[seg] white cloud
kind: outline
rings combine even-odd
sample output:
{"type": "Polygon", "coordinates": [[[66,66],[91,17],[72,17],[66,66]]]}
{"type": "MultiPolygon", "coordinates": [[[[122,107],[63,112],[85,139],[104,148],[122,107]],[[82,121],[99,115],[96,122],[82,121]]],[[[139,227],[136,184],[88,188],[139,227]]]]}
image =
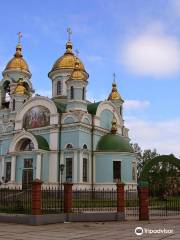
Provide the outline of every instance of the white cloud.
{"type": "Polygon", "coordinates": [[[162,25],[160,23],[154,24],[146,31],[134,37],[127,42],[124,47],[122,60],[125,66],[132,72],[142,75],[147,75],[155,77],[161,77],[177,73],[180,69],[180,45],[178,41],[175,37],[169,36],[163,33],[164,30],[162,25]]]}
{"type": "Polygon", "coordinates": [[[150,102],[146,100],[127,100],[124,102],[124,106],[125,110],[133,110],[140,109],[144,109],[150,106],[150,102]]]}
{"type": "Polygon", "coordinates": [[[129,134],[132,139],[132,142],[136,142],[144,149],[152,149],[156,148],[159,153],[162,154],[169,154],[173,153],[174,154],[178,157],[180,157],[180,118],[172,119],[168,121],[161,121],[157,122],[140,120],[141,119],[135,118],[128,118],[126,122],[127,126],[130,130],[129,134]]]}

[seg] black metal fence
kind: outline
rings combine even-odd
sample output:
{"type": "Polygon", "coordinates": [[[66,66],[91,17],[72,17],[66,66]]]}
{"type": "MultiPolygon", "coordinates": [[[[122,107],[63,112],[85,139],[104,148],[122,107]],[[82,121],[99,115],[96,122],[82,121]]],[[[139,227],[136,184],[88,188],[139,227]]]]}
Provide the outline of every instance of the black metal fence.
{"type": "Polygon", "coordinates": [[[19,188],[12,188],[14,189],[8,188],[1,188],[0,191],[0,212],[3,213],[18,213],[27,214],[31,214],[32,198],[32,193],[31,189],[23,190],[19,188]]]}
{"type": "Polygon", "coordinates": [[[44,188],[40,191],[42,191],[42,213],[45,214],[61,213],[64,212],[64,191],[57,188],[52,188],[48,187],[50,188],[44,188]]]}
{"type": "Polygon", "coordinates": [[[125,213],[126,219],[138,219],[139,217],[139,199],[138,192],[137,188],[136,188],[133,186],[128,186],[128,187],[125,191],[125,213]]]}
{"type": "Polygon", "coordinates": [[[167,218],[179,216],[180,218],[180,192],[174,192],[166,191],[163,189],[168,189],[164,187],[166,186],[150,186],[149,191],[149,206],[150,218],[156,218],[160,217],[163,218],[167,218]]]}
{"type": "MultiPolygon", "coordinates": [[[[117,212],[117,189],[77,189],[72,192],[72,212],[77,213],[100,212],[117,212]]],[[[150,186],[149,191],[149,213],[150,219],[157,218],[163,218],[180,217],[180,192],[174,192],[172,193],[163,191],[159,186],[150,186]]],[[[32,189],[24,190],[17,188],[0,188],[0,213],[12,213],[31,214],[32,210],[32,189]]],[[[64,191],[54,187],[55,188],[50,187],[50,188],[41,188],[42,200],[42,214],[64,213],[64,191]]],[[[130,186],[124,191],[125,197],[125,213],[126,219],[139,219],[139,198],[138,191],[134,186],[130,186]]]]}
{"type": "Polygon", "coordinates": [[[72,211],[75,212],[79,213],[88,212],[116,212],[117,210],[117,191],[113,189],[101,189],[97,190],[97,189],[90,190],[86,189],[82,190],[75,189],[77,190],[73,191],[73,207],[72,211]]]}

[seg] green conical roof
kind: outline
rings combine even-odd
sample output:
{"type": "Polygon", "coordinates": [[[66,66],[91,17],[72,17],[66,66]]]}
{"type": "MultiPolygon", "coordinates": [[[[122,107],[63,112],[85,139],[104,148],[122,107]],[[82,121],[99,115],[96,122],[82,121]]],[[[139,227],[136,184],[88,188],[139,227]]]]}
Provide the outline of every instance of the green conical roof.
{"type": "Polygon", "coordinates": [[[127,139],[122,136],[110,133],[106,135],[102,136],[97,145],[96,151],[108,152],[127,152],[132,153],[134,152],[133,149],[129,143],[127,139]]]}

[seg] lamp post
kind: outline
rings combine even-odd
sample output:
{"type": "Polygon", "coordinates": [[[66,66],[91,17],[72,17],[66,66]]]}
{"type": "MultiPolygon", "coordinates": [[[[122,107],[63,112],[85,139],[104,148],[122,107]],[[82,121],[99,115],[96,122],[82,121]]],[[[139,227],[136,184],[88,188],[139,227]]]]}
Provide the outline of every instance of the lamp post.
{"type": "Polygon", "coordinates": [[[62,211],[62,207],[63,209],[62,203],[63,205],[62,196],[63,198],[62,193],[62,183],[63,185],[62,180],[64,168],[64,164],[60,164],[60,168],[61,180],[60,188],[61,194],[61,213],[62,211]]]}

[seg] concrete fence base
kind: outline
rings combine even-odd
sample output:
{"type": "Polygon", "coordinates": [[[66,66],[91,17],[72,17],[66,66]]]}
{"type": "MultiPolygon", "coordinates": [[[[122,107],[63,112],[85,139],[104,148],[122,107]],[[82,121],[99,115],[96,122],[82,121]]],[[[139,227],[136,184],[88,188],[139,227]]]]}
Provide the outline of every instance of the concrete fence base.
{"type": "Polygon", "coordinates": [[[124,213],[82,213],[78,214],[72,213],[63,213],[61,214],[57,214],[37,215],[33,215],[13,214],[0,214],[0,222],[10,223],[14,223],[30,225],[40,225],[56,223],[73,222],[84,222],[101,221],[99,222],[108,221],[121,221],[125,220],[124,213]]]}

